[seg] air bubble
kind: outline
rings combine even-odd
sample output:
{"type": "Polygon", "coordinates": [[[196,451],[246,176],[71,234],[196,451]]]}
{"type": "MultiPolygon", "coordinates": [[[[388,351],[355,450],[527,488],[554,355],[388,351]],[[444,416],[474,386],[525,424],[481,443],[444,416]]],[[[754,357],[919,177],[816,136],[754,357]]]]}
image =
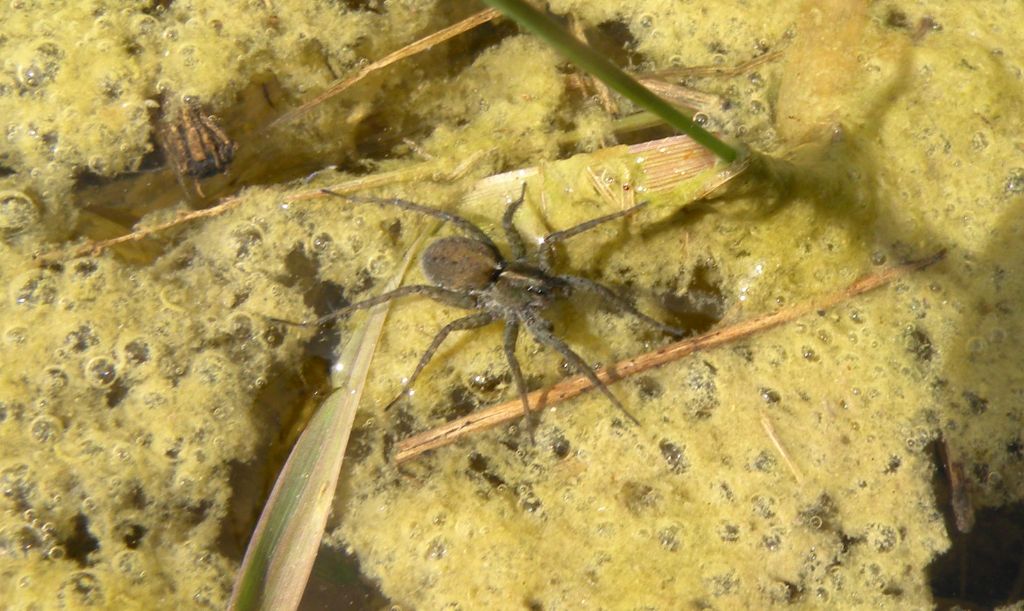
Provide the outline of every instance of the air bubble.
{"type": "Polygon", "coordinates": [[[253,334],[253,324],[251,318],[244,314],[234,314],[229,319],[228,326],[230,335],[240,341],[245,341],[250,339],[253,334]]]}
{"type": "Polygon", "coordinates": [[[276,326],[268,326],[263,334],[263,339],[269,347],[278,347],[283,343],[284,335],[282,331],[276,326]]]}
{"type": "Polygon", "coordinates": [[[124,350],[127,362],[132,365],[140,365],[146,362],[150,359],[150,350],[148,344],[144,341],[140,339],[134,339],[124,346],[124,350]]]}
{"type": "Polygon", "coordinates": [[[160,23],[153,17],[148,15],[139,15],[132,24],[132,27],[137,37],[146,36],[153,34],[160,23]]]}
{"type": "Polygon", "coordinates": [[[1010,195],[1024,193],[1024,169],[1020,168],[1014,168],[1011,172],[1006,180],[1004,187],[1006,193],[1010,195]]]}
{"type": "Polygon", "coordinates": [[[231,232],[231,240],[234,246],[236,259],[245,259],[249,257],[255,249],[263,240],[262,232],[256,226],[247,226],[234,229],[231,232]]]}
{"type": "Polygon", "coordinates": [[[51,416],[40,416],[33,421],[30,429],[32,437],[40,443],[54,443],[58,441],[63,431],[63,427],[57,419],[51,416]]]}
{"type": "Polygon", "coordinates": [[[117,378],[117,372],[115,364],[111,359],[104,357],[97,357],[89,360],[85,367],[85,374],[88,381],[92,386],[99,388],[106,388],[111,386],[117,378]]]}
{"type": "Polygon", "coordinates": [[[26,194],[15,190],[0,191],[0,234],[10,235],[22,232],[39,222],[41,214],[38,206],[35,201],[26,194]]]}
{"type": "Polygon", "coordinates": [[[68,386],[68,376],[61,367],[49,367],[45,370],[42,385],[42,389],[45,394],[49,396],[56,396],[68,386]]]}
{"type": "Polygon", "coordinates": [[[140,583],[146,578],[146,573],[140,566],[141,562],[138,553],[133,551],[123,551],[114,557],[113,564],[127,579],[133,583],[140,583]]]}
{"type": "Polygon", "coordinates": [[[977,337],[972,337],[967,340],[967,348],[969,352],[975,355],[982,353],[987,349],[987,342],[984,338],[976,336],[977,337]]]}
{"type": "Polygon", "coordinates": [[[8,328],[5,334],[5,339],[7,343],[14,345],[24,344],[26,342],[28,333],[27,328],[19,326],[8,328]]]}
{"type": "Polygon", "coordinates": [[[106,161],[102,156],[95,155],[88,158],[87,165],[90,171],[99,176],[106,176],[108,169],[108,165],[106,161]]]}
{"type": "Polygon", "coordinates": [[[93,259],[84,259],[77,261],[74,265],[74,270],[76,275],[85,278],[93,275],[100,270],[100,264],[99,260],[93,259]]]}
{"type": "Polygon", "coordinates": [[[438,560],[444,558],[447,554],[447,549],[443,540],[435,539],[429,546],[427,552],[427,559],[438,560]]]}
{"type": "Polygon", "coordinates": [[[201,382],[214,386],[222,383],[227,374],[227,363],[220,357],[214,354],[207,354],[200,357],[194,365],[193,370],[199,378],[201,382]]]}
{"type": "Polygon", "coordinates": [[[197,53],[197,48],[193,45],[182,45],[179,50],[180,53],[184,60],[183,62],[186,67],[192,67],[196,65],[197,61],[196,57],[197,53]]]}
{"type": "Polygon", "coordinates": [[[388,257],[382,255],[380,256],[374,256],[368,261],[367,266],[368,271],[375,277],[379,277],[385,274],[388,270],[392,268],[392,263],[388,257]]]}
{"type": "Polygon", "coordinates": [[[215,605],[214,601],[216,597],[215,597],[212,586],[203,586],[194,591],[192,598],[198,607],[214,607],[215,605]]]}
{"type": "Polygon", "coordinates": [[[313,238],[312,245],[312,249],[317,252],[326,252],[331,247],[333,240],[329,234],[322,233],[313,238]]]}
{"type": "Polygon", "coordinates": [[[64,605],[70,607],[79,606],[101,606],[105,600],[99,579],[92,573],[85,571],[75,573],[61,584],[57,597],[64,605]]]}
{"type": "Polygon", "coordinates": [[[18,80],[26,87],[32,89],[39,87],[43,83],[44,77],[44,71],[35,64],[31,64],[27,66],[19,66],[17,72],[18,80]]]}

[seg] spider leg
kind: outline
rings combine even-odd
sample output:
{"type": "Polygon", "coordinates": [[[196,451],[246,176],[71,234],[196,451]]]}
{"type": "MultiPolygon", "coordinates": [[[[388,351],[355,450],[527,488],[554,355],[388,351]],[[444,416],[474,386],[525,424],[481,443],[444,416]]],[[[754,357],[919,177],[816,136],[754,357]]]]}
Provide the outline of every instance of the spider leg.
{"type": "Polygon", "coordinates": [[[387,199],[348,196],[326,189],[321,189],[321,192],[330,195],[344,199],[353,203],[378,205],[383,206],[393,206],[405,210],[419,213],[437,218],[450,223],[471,234],[476,239],[486,244],[498,252],[497,248],[492,239],[479,227],[464,217],[438,209],[418,204],[397,198],[387,199]]]}
{"type": "Polygon", "coordinates": [[[431,285],[407,285],[347,306],[311,321],[299,322],[270,317],[270,320],[294,326],[318,326],[324,323],[341,317],[355,310],[369,308],[397,298],[412,294],[422,294],[437,301],[466,309],[476,309],[476,304],[472,298],[462,293],[431,285]]]}
{"type": "Polygon", "coordinates": [[[633,214],[646,206],[648,202],[642,202],[636,206],[614,213],[595,218],[567,229],[549,234],[544,239],[539,248],[538,254],[540,269],[550,273],[551,269],[551,259],[553,255],[553,247],[560,242],[610,221],[633,214]]]}
{"type": "Polygon", "coordinates": [[[630,313],[639,320],[674,337],[685,337],[688,333],[682,329],[663,323],[639,311],[623,297],[609,288],[595,281],[589,279],[571,275],[561,275],[556,278],[569,284],[572,289],[590,292],[601,299],[615,311],[630,313]]]}
{"type": "Polygon", "coordinates": [[[633,422],[639,425],[639,420],[627,410],[595,373],[589,365],[561,339],[554,335],[549,326],[538,320],[525,320],[526,327],[539,342],[555,349],[571,364],[590,381],[593,386],[597,388],[608,398],[611,403],[633,422]]]}
{"type": "Polygon", "coordinates": [[[519,323],[515,320],[510,320],[505,323],[504,336],[504,350],[514,382],[522,402],[524,418],[532,438],[535,424],[530,408],[527,391],[522,371],[515,352],[519,331],[519,323]]]}
{"type": "Polygon", "coordinates": [[[513,217],[525,200],[526,183],[524,181],[519,198],[509,203],[503,215],[502,222],[503,229],[509,244],[513,259],[521,259],[526,257],[526,249],[521,234],[517,231],[513,225],[513,217]]]}
{"type": "Polygon", "coordinates": [[[420,359],[412,375],[407,379],[398,395],[387,404],[384,409],[389,410],[401,397],[405,395],[443,342],[452,331],[465,330],[477,328],[487,325],[495,320],[495,316],[488,312],[479,312],[453,321],[444,326],[436,335],[420,359]]]}

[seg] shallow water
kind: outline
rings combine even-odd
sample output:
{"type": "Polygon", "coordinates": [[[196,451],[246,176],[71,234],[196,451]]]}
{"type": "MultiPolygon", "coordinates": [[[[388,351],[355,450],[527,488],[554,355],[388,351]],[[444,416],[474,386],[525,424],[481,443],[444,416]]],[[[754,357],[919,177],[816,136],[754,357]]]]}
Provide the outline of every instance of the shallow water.
{"type": "MultiPolygon", "coordinates": [[[[731,102],[708,117],[710,124],[797,169],[786,190],[737,186],[729,198],[694,207],[655,193],[647,216],[574,241],[559,255],[559,266],[628,290],[647,311],[693,297],[686,288],[708,284],[724,299],[723,325],[813,298],[887,265],[948,248],[945,262],[873,294],[722,350],[693,356],[612,388],[642,421],[630,426],[599,396],[586,396],[544,414],[533,444],[517,429],[483,433],[399,470],[387,458],[396,439],[510,395],[497,326],[446,345],[413,396],[385,415],[381,409],[431,337],[456,312],[412,301],[394,307],[354,437],[329,542],[350,549],[389,598],[406,606],[652,607],[814,604],[924,606],[938,597],[985,605],[1009,602],[1020,560],[990,539],[1018,540],[1009,523],[1021,503],[1018,277],[1024,161],[1017,145],[1024,53],[1010,26],[1022,18],[1017,3],[893,3],[854,11],[844,2],[811,11],[786,2],[761,15],[739,1],[699,6],[642,2],[630,6],[552,3],[554,12],[572,9],[592,35],[626,40],[637,69],[740,63],[770,48],[784,55],[748,74],[686,80],[731,102]],[[940,435],[964,473],[976,540],[956,533],[942,492],[947,470],[934,453],[940,435]],[[964,538],[991,552],[992,570],[936,557],[964,538]]],[[[386,175],[385,190],[433,205],[456,205],[478,179],[503,170],[540,165],[546,187],[534,190],[519,228],[532,237],[611,211],[579,164],[544,163],[607,142],[614,127],[603,107],[569,85],[551,52],[500,24],[403,63],[280,131],[260,132],[267,119],[359,65],[454,20],[447,5],[398,6],[350,12],[277,2],[246,8],[173,2],[166,10],[110,5],[55,7],[25,2],[5,9],[0,105],[7,136],[0,148],[4,282],[0,416],[0,576],[19,604],[122,606],[147,599],[221,607],[250,527],[318,378],[302,333],[270,324],[267,316],[303,321],[334,299],[318,289],[329,280],[347,300],[374,294],[425,224],[381,209],[350,211],[320,200],[284,204],[287,195],[362,176],[386,175]],[[187,92],[219,116],[241,148],[229,174],[202,183],[205,200],[167,170],[125,174],[148,164],[154,118],[187,92]],[[161,234],[159,239],[39,268],[30,256],[73,238],[120,234],[140,219],[150,224],[256,184],[232,211],[161,234]],[[490,150],[458,180],[444,177],[483,148],[490,150]],[[342,168],[293,185],[277,184],[331,164],[342,168]]],[[[581,301],[552,312],[557,330],[590,361],[604,363],[649,350],[663,339],[581,301]]],[[[530,383],[539,388],[563,376],[559,357],[523,341],[520,352],[530,383]]],[[[504,197],[469,197],[456,207],[489,230],[497,225],[504,197]]],[[[611,165],[611,184],[644,187],[634,166],[611,165]]]]}

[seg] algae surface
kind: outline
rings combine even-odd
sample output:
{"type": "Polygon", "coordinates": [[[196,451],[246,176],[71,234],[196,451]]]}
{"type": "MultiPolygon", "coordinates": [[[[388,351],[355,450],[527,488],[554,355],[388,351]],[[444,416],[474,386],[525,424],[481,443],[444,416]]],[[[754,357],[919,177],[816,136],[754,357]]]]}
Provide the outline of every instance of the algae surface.
{"type": "MultiPolygon", "coordinates": [[[[944,263],[877,293],[722,350],[688,358],[612,388],[643,423],[630,425],[595,393],[542,415],[534,443],[518,428],[484,433],[397,470],[388,455],[396,439],[511,394],[496,326],[446,343],[413,394],[389,413],[381,410],[452,309],[414,299],[395,304],[354,435],[328,543],[351,550],[389,599],[414,608],[636,608],[814,606],[928,608],[937,596],[968,596],[936,585],[927,566],[951,545],[946,503],[932,489],[942,475],[931,446],[941,435],[964,470],[977,515],[1022,502],[1019,276],[1024,156],[1016,127],[1024,123],[1024,51],[1010,26],[1024,18],[1020,3],[779,3],[758,10],[744,2],[684,3],[643,0],[629,5],[556,1],[553,12],[571,12],[593,36],[615,34],[637,70],[737,64],[770,48],[784,55],[745,74],[687,81],[730,101],[708,123],[792,164],[794,181],[786,191],[739,189],[729,198],[695,206],[656,196],[645,215],[577,237],[559,253],[558,266],[624,289],[646,310],[667,318],[709,303],[702,324],[726,324],[833,290],[882,265],[948,248],[944,263]]],[[[7,138],[0,143],[0,272],[4,281],[0,417],[0,591],[13,607],[222,606],[279,447],[308,392],[311,332],[287,328],[266,317],[301,320],[376,292],[424,221],[375,207],[347,208],[329,200],[285,203],[286,195],[381,170],[399,176],[380,192],[452,208],[483,175],[529,165],[548,167],[544,193],[532,190],[519,226],[532,237],[606,213],[615,206],[584,187],[581,164],[548,163],[615,137],[602,108],[567,84],[559,60],[538,42],[499,24],[394,67],[269,138],[255,130],[270,106],[289,106],[343,74],[453,20],[447,3],[75,3],[16,2],[3,7],[0,113],[7,138]],[[184,95],[199,97],[252,152],[231,170],[242,184],[295,176],[312,161],[343,166],[302,183],[248,188],[232,211],[185,227],[148,246],[40,267],[31,258],[99,217],[123,230],[158,201],[186,200],[166,171],[124,176],[146,164],[157,114],[184,95]],[[444,177],[470,155],[490,150],[460,178],[444,177]],[[437,175],[409,183],[424,155],[437,175]],[[574,147],[559,136],[571,130],[588,135],[574,147]]],[[[553,309],[555,328],[592,363],[649,350],[664,339],[582,299],[553,309]]],[[[559,357],[525,340],[518,352],[533,387],[564,375],[559,357]]],[[[505,201],[470,200],[459,211],[494,232],[505,201]]],[[[643,187],[629,164],[609,170],[616,182],[643,187]]],[[[152,224],[180,205],[141,218],[152,224]]]]}

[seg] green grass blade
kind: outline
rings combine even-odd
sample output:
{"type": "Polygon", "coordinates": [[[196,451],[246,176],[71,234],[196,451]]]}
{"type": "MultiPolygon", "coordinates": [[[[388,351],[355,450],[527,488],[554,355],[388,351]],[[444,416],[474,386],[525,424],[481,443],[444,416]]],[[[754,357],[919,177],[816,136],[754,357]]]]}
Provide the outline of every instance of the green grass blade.
{"type": "Polygon", "coordinates": [[[552,19],[521,0],[484,0],[486,4],[495,8],[541,38],[573,62],[640,107],[652,113],[705,147],[728,164],[734,162],[739,154],[736,149],[715,137],[598,53],[571,35],[552,19]]]}
{"type": "MultiPolygon", "coordinates": [[[[388,308],[386,303],[371,310],[363,324],[354,327],[336,366],[332,381],[335,390],[319,408],[295,444],[278,478],[257,524],[235,583],[229,608],[242,611],[261,609],[284,610],[297,608],[306,586],[332,505],[344,455],[355,415],[369,372],[369,367],[381,333],[388,308]]],[[[389,283],[387,290],[398,286],[421,244],[422,238],[409,250],[397,276],[389,283]]]]}

